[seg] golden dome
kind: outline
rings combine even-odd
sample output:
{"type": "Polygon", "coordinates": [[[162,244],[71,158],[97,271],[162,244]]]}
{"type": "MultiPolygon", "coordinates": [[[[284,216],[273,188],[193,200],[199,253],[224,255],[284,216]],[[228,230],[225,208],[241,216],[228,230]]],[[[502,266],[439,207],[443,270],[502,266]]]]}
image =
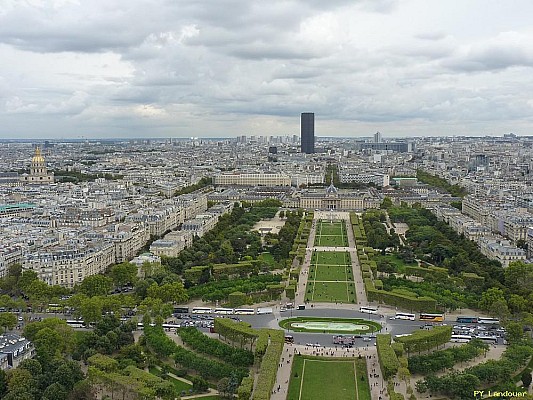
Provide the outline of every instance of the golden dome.
{"type": "Polygon", "coordinates": [[[45,162],[44,158],[41,154],[41,151],[39,147],[37,147],[35,151],[35,155],[32,158],[32,163],[43,163],[45,162]]]}

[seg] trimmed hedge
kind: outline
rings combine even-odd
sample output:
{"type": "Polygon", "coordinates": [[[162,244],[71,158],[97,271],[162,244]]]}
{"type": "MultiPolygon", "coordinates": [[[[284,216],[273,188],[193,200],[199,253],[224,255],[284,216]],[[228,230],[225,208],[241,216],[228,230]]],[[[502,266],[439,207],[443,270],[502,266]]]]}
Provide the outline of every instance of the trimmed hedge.
{"type": "Polygon", "coordinates": [[[213,266],[213,278],[218,279],[223,275],[231,276],[236,275],[247,275],[252,272],[253,268],[253,264],[248,261],[247,262],[243,262],[235,264],[217,264],[213,266]]]}
{"type": "Polygon", "coordinates": [[[197,329],[193,327],[184,327],[177,330],[184,343],[191,347],[198,352],[216,357],[223,361],[238,367],[245,366],[251,366],[254,362],[254,356],[252,352],[247,350],[239,349],[234,348],[218,340],[209,337],[205,335],[197,329]]]}
{"type": "Polygon", "coordinates": [[[248,375],[247,377],[243,378],[240,385],[237,389],[237,391],[238,399],[243,400],[249,400],[251,396],[253,389],[254,379],[253,375],[248,375]]]}
{"type": "Polygon", "coordinates": [[[238,343],[241,345],[241,349],[245,344],[250,344],[250,347],[257,339],[260,333],[256,330],[252,329],[250,324],[245,322],[235,322],[234,320],[227,318],[215,318],[214,323],[214,328],[215,332],[224,337],[230,339],[234,343],[238,343]]]}
{"type": "Polygon", "coordinates": [[[377,350],[382,373],[383,373],[385,379],[389,379],[395,376],[398,371],[400,364],[397,356],[391,345],[391,334],[378,334],[376,340],[377,350]]]}
{"type": "Polygon", "coordinates": [[[256,386],[252,396],[252,400],[269,400],[275,383],[280,358],[283,351],[284,339],[284,333],[280,330],[267,330],[270,336],[270,343],[262,359],[256,386]]]}
{"type": "Polygon", "coordinates": [[[409,354],[413,352],[420,352],[428,350],[448,342],[450,340],[452,333],[452,326],[436,326],[429,330],[419,330],[408,336],[403,336],[395,339],[395,341],[403,344],[405,351],[409,354]]]}

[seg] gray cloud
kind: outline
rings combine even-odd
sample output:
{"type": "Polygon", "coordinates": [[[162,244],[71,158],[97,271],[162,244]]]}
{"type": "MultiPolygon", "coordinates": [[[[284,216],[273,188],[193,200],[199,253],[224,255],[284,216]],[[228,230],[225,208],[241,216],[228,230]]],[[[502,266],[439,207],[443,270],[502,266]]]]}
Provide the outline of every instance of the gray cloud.
{"type": "Polygon", "coordinates": [[[303,110],[315,111],[321,134],[366,134],[377,129],[420,134],[438,131],[436,123],[452,135],[456,129],[470,126],[476,132],[498,129],[517,131],[531,121],[533,80],[529,78],[533,61],[533,33],[522,16],[533,10],[528,0],[516,0],[515,8],[474,0],[469,8],[458,0],[430,4],[423,0],[361,0],[357,1],[277,0],[267,2],[238,0],[161,0],[72,2],[49,0],[41,2],[10,2],[0,13],[0,138],[12,135],[30,136],[106,135],[163,136],[168,135],[199,136],[298,133],[298,114],[303,110]]]}

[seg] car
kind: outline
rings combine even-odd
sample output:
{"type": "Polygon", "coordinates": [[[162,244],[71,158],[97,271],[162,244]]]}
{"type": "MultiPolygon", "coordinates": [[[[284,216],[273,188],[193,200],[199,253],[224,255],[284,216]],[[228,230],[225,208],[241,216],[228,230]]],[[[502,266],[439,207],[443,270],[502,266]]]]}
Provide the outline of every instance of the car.
{"type": "Polygon", "coordinates": [[[369,337],[363,337],[363,341],[367,342],[371,341],[371,338],[369,337]]]}
{"type": "Polygon", "coordinates": [[[19,322],[22,322],[24,320],[22,316],[19,316],[18,319],[19,322]]]}
{"type": "Polygon", "coordinates": [[[394,316],[390,317],[389,316],[389,320],[394,320],[397,318],[394,316]]]}

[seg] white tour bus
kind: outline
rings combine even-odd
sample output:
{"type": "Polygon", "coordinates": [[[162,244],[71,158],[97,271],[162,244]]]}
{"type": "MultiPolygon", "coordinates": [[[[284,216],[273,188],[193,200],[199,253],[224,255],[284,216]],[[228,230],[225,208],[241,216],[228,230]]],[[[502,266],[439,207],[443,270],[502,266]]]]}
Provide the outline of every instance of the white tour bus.
{"type": "Polygon", "coordinates": [[[414,321],[416,317],[416,315],[411,313],[397,312],[396,311],[395,319],[407,320],[411,320],[414,321]]]}
{"type": "Polygon", "coordinates": [[[230,315],[234,313],[234,310],[231,308],[215,308],[213,312],[214,314],[225,315],[230,315]]]}
{"type": "Polygon", "coordinates": [[[192,313],[195,314],[207,314],[212,312],[212,309],[208,307],[195,307],[192,309],[192,313]]]}
{"type": "Polygon", "coordinates": [[[463,343],[467,343],[471,341],[472,340],[472,336],[468,335],[451,335],[451,337],[450,342],[463,343]]]}
{"type": "Polygon", "coordinates": [[[78,320],[66,320],[67,325],[73,328],[84,328],[85,326],[85,325],[84,321],[78,320]]]}
{"type": "Polygon", "coordinates": [[[235,309],[234,314],[237,315],[253,315],[255,314],[255,310],[253,309],[249,309],[241,308],[239,309],[235,309]]]}
{"type": "Polygon", "coordinates": [[[370,314],[377,314],[378,311],[377,308],[371,307],[361,306],[360,308],[360,312],[370,314]]]}
{"type": "Polygon", "coordinates": [[[475,338],[478,339],[484,342],[489,343],[497,344],[498,340],[499,339],[495,336],[485,336],[479,335],[475,338]]]}
{"type": "Polygon", "coordinates": [[[495,325],[500,323],[499,319],[493,318],[489,318],[479,317],[477,323],[480,324],[493,324],[495,325]]]}

